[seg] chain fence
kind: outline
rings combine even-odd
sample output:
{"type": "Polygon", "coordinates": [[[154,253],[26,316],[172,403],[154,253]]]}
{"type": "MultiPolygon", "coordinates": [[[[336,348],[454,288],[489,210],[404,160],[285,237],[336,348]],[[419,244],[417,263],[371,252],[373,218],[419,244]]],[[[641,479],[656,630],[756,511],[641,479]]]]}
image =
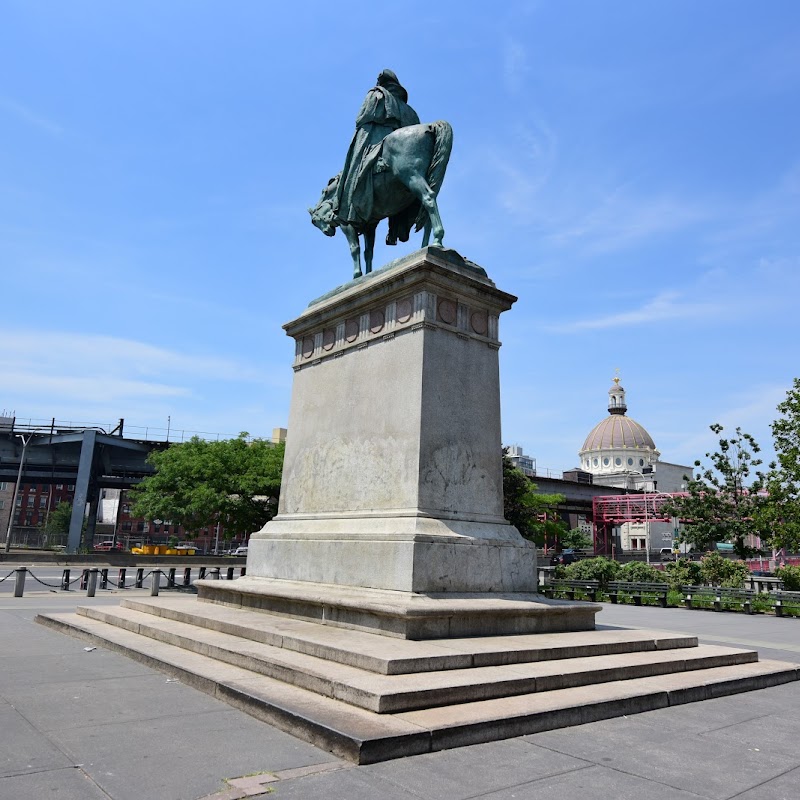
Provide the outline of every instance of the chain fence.
{"type": "Polygon", "coordinates": [[[16,582],[14,597],[23,597],[26,579],[29,575],[36,583],[53,590],[69,592],[72,585],[80,582],[79,589],[87,591],[87,596],[93,597],[97,589],[109,591],[135,589],[145,589],[145,583],[149,578],[151,595],[157,596],[160,590],[198,592],[192,581],[192,573],[197,568],[197,580],[211,579],[218,580],[233,580],[246,574],[246,567],[238,567],[239,575],[235,576],[236,568],[228,567],[224,571],[217,567],[212,568],[202,567],[184,567],[179,578],[177,566],[164,569],[155,568],[145,572],[146,567],[119,568],[116,577],[108,575],[114,568],[82,568],[75,577],[71,578],[71,568],[64,569],[59,583],[52,583],[37,576],[29,567],[17,567],[0,579],[0,584],[14,575],[16,582]],[[135,577],[130,583],[128,573],[135,571],[135,577]],[[166,579],[166,583],[162,583],[162,574],[166,579]]]}

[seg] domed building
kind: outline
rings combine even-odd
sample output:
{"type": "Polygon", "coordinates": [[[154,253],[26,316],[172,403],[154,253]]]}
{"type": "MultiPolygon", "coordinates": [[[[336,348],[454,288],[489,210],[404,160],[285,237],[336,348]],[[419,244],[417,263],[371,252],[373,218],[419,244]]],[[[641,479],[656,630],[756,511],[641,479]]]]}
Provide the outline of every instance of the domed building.
{"type": "Polygon", "coordinates": [[[588,435],[579,453],[581,468],[593,475],[595,483],[630,489],[656,490],[653,476],[660,454],[651,436],[641,424],[626,415],[627,409],[624,389],[620,384],[620,379],[615,376],[613,385],[609,390],[608,416],[599,422],[588,435]]]}
{"type": "MultiPolygon", "coordinates": [[[[628,490],[665,493],[685,491],[686,477],[692,475],[694,467],[660,461],[660,453],[652,437],[640,423],[627,416],[627,406],[624,388],[620,384],[620,379],[616,376],[608,393],[608,416],[595,425],[586,438],[579,452],[581,469],[592,474],[592,483],[628,490]]],[[[648,548],[656,552],[672,543],[673,529],[668,521],[624,522],[619,529],[619,548],[635,551],[648,548]]]]}

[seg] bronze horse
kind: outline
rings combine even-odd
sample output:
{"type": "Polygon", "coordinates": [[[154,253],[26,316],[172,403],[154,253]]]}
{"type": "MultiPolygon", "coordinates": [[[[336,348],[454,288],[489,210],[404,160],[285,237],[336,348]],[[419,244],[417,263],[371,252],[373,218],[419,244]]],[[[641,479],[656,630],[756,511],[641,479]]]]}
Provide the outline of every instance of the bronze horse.
{"type": "Polygon", "coordinates": [[[422,247],[428,246],[432,232],[434,246],[442,246],[444,231],[436,199],[442,183],[452,148],[452,129],[448,122],[438,121],[433,123],[406,126],[393,131],[377,147],[381,148],[379,157],[369,162],[375,165],[372,180],[373,192],[369,219],[362,223],[345,222],[337,217],[334,209],[341,172],[330,180],[315,208],[309,208],[313,224],[328,236],[334,236],[337,227],[341,228],[349,244],[354,266],[354,279],[361,276],[359,235],[364,237],[365,273],[371,273],[376,229],[381,219],[390,218],[390,232],[386,243],[393,244],[396,240],[407,241],[411,228],[416,226],[417,232],[424,227],[422,247]]]}

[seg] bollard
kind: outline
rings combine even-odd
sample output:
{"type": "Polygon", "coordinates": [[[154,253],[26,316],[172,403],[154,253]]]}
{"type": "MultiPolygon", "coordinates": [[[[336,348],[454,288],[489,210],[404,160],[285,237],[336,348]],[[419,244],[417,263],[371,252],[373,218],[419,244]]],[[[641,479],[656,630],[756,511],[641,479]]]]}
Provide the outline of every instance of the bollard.
{"type": "Polygon", "coordinates": [[[160,584],[161,571],[156,569],[152,571],[151,584],[151,596],[158,596],[159,592],[160,584]]]}
{"type": "Polygon", "coordinates": [[[168,575],[167,588],[172,588],[173,590],[176,586],[175,580],[176,572],[176,567],[171,567],[168,571],[168,575]]]}
{"type": "Polygon", "coordinates": [[[16,569],[15,584],[15,590],[14,597],[22,597],[24,593],[24,589],[27,570],[27,567],[21,567],[16,569]]]}
{"type": "Polygon", "coordinates": [[[183,587],[189,587],[191,583],[191,567],[184,568],[183,583],[183,587]]]}
{"type": "Polygon", "coordinates": [[[69,591],[70,583],[70,569],[64,569],[63,571],[61,589],[65,591],[69,591]]]}
{"type": "Polygon", "coordinates": [[[199,568],[199,580],[204,580],[206,575],[207,568],[203,566],[199,568]]]}
{"type": "Polygon", "coordinates": [[[117,587],[120,589],[124,589],[126,588],[125,584],[126,580],[126,568],[120,568],[118,576],[117,587]]]}
{"type": "Polygon", "coordinates": [[[219,580],[220,578],[220,569],[221,568],[217,567],[211,570],[209,574],[209,579],[214,580],[219,580]]]}
{"type": "Polygon", "coordinates": [[[100,588],[103,589],[108,589],[108,568],[103,568],[100,572],[101,577],[101,581],[100,588]]]}
{"type": "Polygon", "coordinates": [[[136,573],[135,588],[141,589],[143,586],[143,580],[144,568],[137,568],[136,573]]]}
{"type": "Polygon", "coordinates": [[[246,567],[241,567],[240,570],[240,577],[244,577],[246,574],[246,567]]]}
{"type": "Polygon", "coordinates": [[[227,568],[226,575],[227,580],[233,580],[234,572],[234,566],[233,568],[232,566],[227,568]]]}
{"type": "Polygon", "coordinates": [[[81,580],[79,585],[81,590],[86,590],[88,586],[89,574],[89,569],[85,568],[82,572],[81,580]]]}
{"type": "Polygon", "coordinates": [[[89,570],[87,590],[87,597],[94,597],[96,592],[97,582],[98,568],[93,568],[89,570]]]}

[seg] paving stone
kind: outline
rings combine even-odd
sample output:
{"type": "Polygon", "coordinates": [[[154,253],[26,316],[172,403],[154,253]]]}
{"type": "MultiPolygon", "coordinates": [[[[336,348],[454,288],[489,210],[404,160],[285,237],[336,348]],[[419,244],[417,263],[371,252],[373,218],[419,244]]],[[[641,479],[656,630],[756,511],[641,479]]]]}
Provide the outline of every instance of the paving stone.
{"type": "Polygon", "coordinates": [[[520,739],[506,740],[418,756],[411,759],[397,760],[362,768],[366,775],[379,777],[405,789],[411,797],[417,796],[439,800],[464,800],[519,784],[587,767],[587,763],[583,760],[550,751],[530,744],[520,739]]]}
{"type": "Polygon", "coordinates": [[[0,748],[0,776],[5,776],[49,770],[73,766],[74,762],[45,735],[34,727],[25,717],[21,709],[17,709],[7,702],[0,706],[0,733],[2,744],[0,748]]]}
{"type": "Polygon", "coordinates": [[[241,776],[255,772],[270,772],[330,761],[330,755],[296,738],[243,716],[234,710],[226,710],[189,717],[183,715],[58,731],[52,734],[54,740],[89,771],[101,787],[115,800],[140,800],[144,798],[168,798],[172,800],[190,800],[225,789],[223,778],[241,776]]]}
{"type": "Polygon", "coordinates": [[[800,787],[800,769],[792,769],[753,788],[741,794],[736,796],[736,800],[796,800],[798,796],[798,787],[800,787]]]}
{"type": "Polygon", "coordinates": [[[514,786],[477,796],[482,800],[610,800],[686,800],[706,800],[709,796],[700,791],[687,791],[671,785],[602,767],[592,766],[584,769],[572,771],[533,782],[521,783],[514,786]]]}
{"type": "Polygon", "coordinates": [[[697,792],[711,798],[728,798],[774,777],[800,762],[800,752],[789,764],[783,754],[760,750],[756,739],[733,746],[728,743],[722,748],[716,737],[703,734],[681,734],[673,730],[668,733],[630,718],[626,721],[617,720],[585,728],[580,735],[566,737],[564,731],[543,733],[525,738],[529,742],[606,767],[690,792],[697,792]]]}
{"type": "Polygon", "coordinates": [[[10,800],[41,800],[52,797],[58,800],[108,800],[109,796],[97,786],[83,770],[70,767],[63,769],[56,769],[40,772],[9,777],[0,777],[0,797],[10,800]]]}

